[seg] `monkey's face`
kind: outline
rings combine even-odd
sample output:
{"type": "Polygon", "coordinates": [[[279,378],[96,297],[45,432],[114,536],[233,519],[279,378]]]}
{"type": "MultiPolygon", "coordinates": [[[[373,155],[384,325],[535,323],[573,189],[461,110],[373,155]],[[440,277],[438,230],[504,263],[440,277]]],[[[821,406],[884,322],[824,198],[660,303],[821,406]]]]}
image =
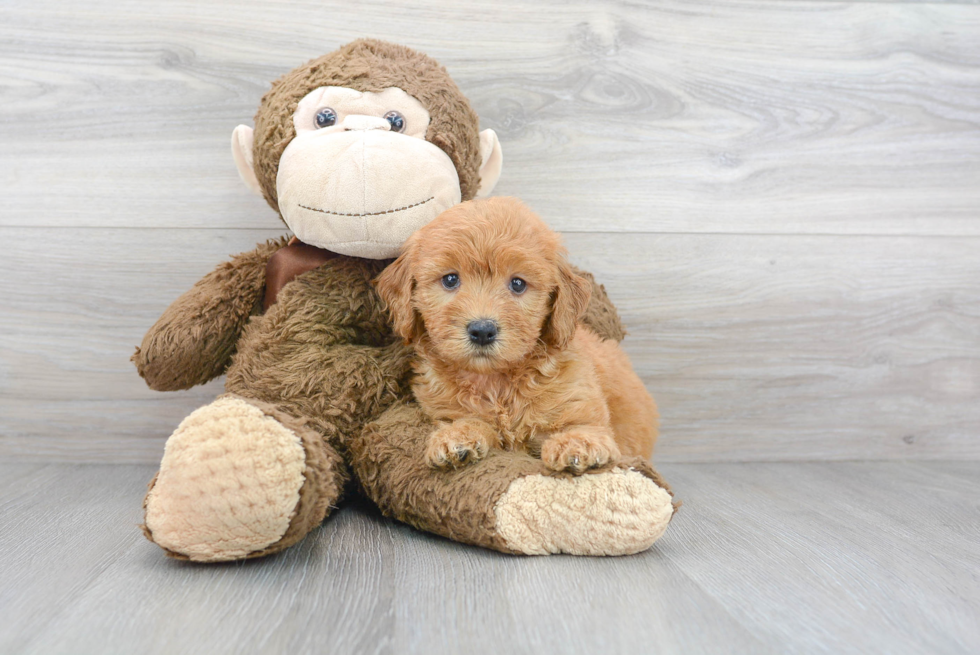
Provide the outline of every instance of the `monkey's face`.
{"type": "MultiPolygon", "coordinates": [[[[429,59],[396,46],[366,42],[345,47],[366,49],[393,48],[392,56],[404,57],[404,76],[395,76],[409,84],[424,84],[412,95],[396,85],[368,91],[333,85],[320,86],[287,104],[277,96],[267,105],[267,98],[281,92],[284,96],[304,80],[296,74],[311,70],[311,64],[290,74],[290,84],[277,86],[264,99],[257,118],[266,117],[261,142],[256,141],[251,127],[238,126],[232,138],[233,154],[241,176],[254,191],[266,197],[301,241],[345,255],[379,259],[395,257],[410,235],[449,208],[470,197],[488,195],[499,177],[502,159],[499,143],[492,130],[477,131],[479,120],[447,76],[429,59]],[[413,66],[429,67],[425,76],[413,70],[413,66]]],[[[343,51],[326,57],[335,64],[343,51]]]]}
{"type": "Polygon", "coordinates": [[[439,148],[425,140],[430,114],[420,102],[398,88],[389,88],[379,93],[361,92],[341,87],[319,87],[301,100],[293,117],[296,136],[287,146],[280,161],[277,178],[278,203],[281,215],[300,240],[343,254],[377,258],[394,257],[409,235],[446,209],[461,202],[459,178],[452,160],[439,148]]]}

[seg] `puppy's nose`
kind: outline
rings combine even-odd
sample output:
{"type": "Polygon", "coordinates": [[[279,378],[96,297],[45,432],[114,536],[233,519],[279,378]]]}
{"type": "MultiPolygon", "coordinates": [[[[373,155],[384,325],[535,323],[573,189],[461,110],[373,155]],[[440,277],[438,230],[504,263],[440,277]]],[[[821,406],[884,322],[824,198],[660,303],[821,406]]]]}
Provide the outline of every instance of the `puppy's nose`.
{"type": "Polygon", "coordinates": [[[494,321],[486,319],[480,319],[468,323],[467,330],[471,341],[481,346],[485,346],[491,344],[495,339],[497,335],[497,325],[494,321]]]}

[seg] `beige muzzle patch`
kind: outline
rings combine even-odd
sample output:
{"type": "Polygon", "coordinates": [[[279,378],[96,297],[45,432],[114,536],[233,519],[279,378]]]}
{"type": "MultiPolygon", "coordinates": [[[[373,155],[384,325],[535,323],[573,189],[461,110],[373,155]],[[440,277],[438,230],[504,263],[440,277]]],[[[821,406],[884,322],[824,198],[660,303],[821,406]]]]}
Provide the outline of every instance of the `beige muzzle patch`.
{"type": "Polygon", "coordinates": [[[280,161],[277,182],[280,213],[300,241],[341,254],[376,259],[395,257],[409,236],[442,212],[461,201],[459,179],[452,161],[441,149],[422,139],[378,129],[366,129],[341,132],[309,132],[297,136],[287,147],[280,161]]]}

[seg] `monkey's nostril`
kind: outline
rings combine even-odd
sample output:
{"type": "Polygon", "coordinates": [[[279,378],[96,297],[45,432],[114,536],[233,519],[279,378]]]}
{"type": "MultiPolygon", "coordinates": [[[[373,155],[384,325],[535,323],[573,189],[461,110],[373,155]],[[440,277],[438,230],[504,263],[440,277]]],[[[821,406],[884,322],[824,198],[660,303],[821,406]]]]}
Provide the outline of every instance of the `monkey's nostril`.
{"type": "Polygon", "coordinates": [[[471,341],[481,346],[485,346],[490,344],[496,339],[497,333],[497,325],[494,321],[486,319],[481,319],[470,322],[467,326],[467,331],[471,341]]]}
{"type": "Polygon", "coordinates": [[[345,131],[359,131],[376,130],[391,131],[391,124],[385,119],[380,117],[366,115],[350,114],[345,117],[342,124],[345,131]]]}

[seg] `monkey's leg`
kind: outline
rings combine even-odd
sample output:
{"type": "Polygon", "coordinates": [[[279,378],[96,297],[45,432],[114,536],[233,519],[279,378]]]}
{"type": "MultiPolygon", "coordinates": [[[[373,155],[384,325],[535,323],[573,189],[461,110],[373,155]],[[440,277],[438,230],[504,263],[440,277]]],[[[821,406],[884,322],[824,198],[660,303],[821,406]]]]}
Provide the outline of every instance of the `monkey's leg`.
{"type": "Polygon", "coordinates": [[[335,506],[350,474],[341,457],[321,436],[298,419],[267,403],[227,394],[189,415],[168,439],[159,471],[150,484],[144,502],[145,516],[143,530],[146,536],[173,557],[206,562],[225,561],[264,556],[295,544],[324,519],[331,506],[335,506]]]}
{"type": "Polygon", "coordinates": [[[623,555],[645,551],[663,534],[675,510],[669,488],[644,459],[632,458],[578,476],[552,471],[539,460],[523,453],[493,451],[483,460],[447,471],[430,468],[425,458],[427,438],[434,428],[414,403],[399,403],[390,408],[350,443],[350,462],[363,488],[385,514],[417,527],[455,540],[507,552],[529,554],[623,555]]]}

